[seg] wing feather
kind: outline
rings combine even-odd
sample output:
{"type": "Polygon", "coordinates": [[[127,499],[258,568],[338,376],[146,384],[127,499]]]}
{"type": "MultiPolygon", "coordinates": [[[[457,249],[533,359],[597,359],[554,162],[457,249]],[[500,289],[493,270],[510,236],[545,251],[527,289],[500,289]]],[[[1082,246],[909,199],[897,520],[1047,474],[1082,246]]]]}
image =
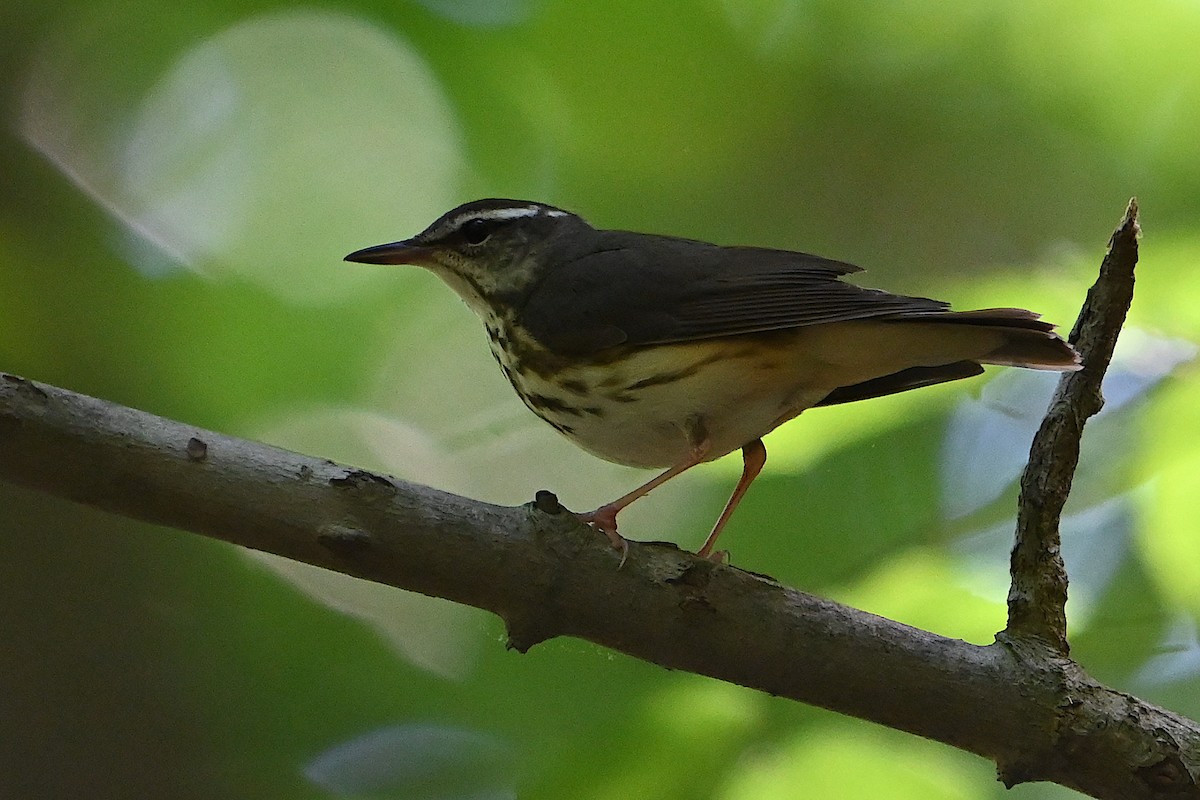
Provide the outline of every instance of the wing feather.
{"type": "Polygon", "coordinates": [[[519,312],[519,320],[545,346],[564,355],[586,355],[614,346],[663,344],[861,319],[945,314],[949,305],[929,298],[909,297],[856,286],[842,280],[843,276],[859,271],[857,266],[804,253],[751,247],[723,247],[695,241],[648,235],[597,231],[597,240],[580,256],[556,265],[531,292],[519,312]],[[632,246],[627,246],[629,236],[639,237],[632,246]]]}

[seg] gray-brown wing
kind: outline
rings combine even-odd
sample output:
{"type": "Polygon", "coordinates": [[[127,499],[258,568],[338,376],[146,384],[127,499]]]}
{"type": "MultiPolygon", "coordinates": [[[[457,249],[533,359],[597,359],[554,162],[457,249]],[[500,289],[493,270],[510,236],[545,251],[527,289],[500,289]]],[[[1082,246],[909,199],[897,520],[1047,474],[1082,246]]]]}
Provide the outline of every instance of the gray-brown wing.
{"type": "Polygon", "coordinates": [[[634,246],[604,248],[605,241],[584,256],[559,265],[532,291],[520,312],[520,320],[547,348],[566,355],[587,355],[613,346],[671,343],[866,318],[942,313],[949,307],[940,301],[896,295],[843,282],[842,276],[860,269],[852,265],[798,252],[745,247],[725,247],[667,237],[646,236],[634,246]]]}

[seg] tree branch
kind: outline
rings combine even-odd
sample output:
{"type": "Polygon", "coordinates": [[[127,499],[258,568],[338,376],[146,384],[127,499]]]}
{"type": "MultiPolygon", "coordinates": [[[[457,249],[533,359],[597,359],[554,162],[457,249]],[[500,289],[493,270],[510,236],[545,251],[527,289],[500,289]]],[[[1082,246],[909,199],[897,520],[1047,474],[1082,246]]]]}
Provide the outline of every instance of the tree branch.
{"type": "Polygon", "coordinates": [[[768,578],[696,558],[667,546],[632,542],[624,569],[606,539],[562,511],[548,492],[526,507],[498,507],[326,461],[207,431],[21,378],[0,373],[0,478],[129,517],[186,530],[379,582],[488,609],[505,619],[512,647],[522,651],[554,635],[574,635],[667,667],[704,674],[925,736],[995,760],[1006,783],[1047,779],[1102,798],[1200,797],[1200,725],[1094,682],[1071,660],[1012,626],[1004,640],[984,647],[949,639],[781,586],[768,578]]]}
{"type": "Polygon", "coordinates": [[[1069,652],[1066,630],[1067,575],[1061,555],[1059,523],[1079,458],[1080,442],[1086,421],[1103,407],[1102,383],[1133,296],[1134,269],[1138,259],[1138,209],[1136,198],[1129,201],[1124,217],[1112,236],[1097,280],[1090,290],[1069,338],[1081,356],[1084,369],[1063,375],[1031,447],[1030,458],[1022,475],[1015,543],[1010,560],[1011,585],[1008,600],[1008,622],[1005,635],[1037,638],[1065,657],[1069,652]]]}

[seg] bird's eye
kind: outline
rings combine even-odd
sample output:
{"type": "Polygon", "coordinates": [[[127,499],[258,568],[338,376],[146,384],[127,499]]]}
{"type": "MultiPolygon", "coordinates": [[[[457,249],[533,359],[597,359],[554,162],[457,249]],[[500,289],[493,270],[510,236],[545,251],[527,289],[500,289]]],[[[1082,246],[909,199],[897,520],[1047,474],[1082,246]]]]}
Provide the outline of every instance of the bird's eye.
{"type": "Polygon", "coordinates": [[[462,225],[461,230],[464,239],[468,244],[475,245],[483,243],[490,235],[494,226],[491,221],[479,218],[475,218],[467,221],[462,225]]]}

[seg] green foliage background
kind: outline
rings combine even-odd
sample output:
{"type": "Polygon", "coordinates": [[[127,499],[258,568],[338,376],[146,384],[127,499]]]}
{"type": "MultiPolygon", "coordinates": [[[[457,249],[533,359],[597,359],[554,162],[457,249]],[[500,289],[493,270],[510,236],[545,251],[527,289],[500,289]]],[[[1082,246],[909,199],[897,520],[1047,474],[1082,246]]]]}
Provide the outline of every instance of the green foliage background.
{"type": "MultiPolygon", "coordinates": [[[[1146,233],[1138,292],[1105,415],[1091,428],[1066,530],[1075,654],[1097,677],[1193,717],[1200,716],[1200,538],[1196,534],[1200,390],[1190,361],[1200,329],[1200,157],[1200,8],[1180,3],[990,2],[853,4],[822,0],[702,0],[671,4],[513,0],[338,0],[306,6],[214,0],[174,7],[138,0],[9,1],[0,32],[0,368],[208,427],[380,469],[496,502],[519,503],[550,487],[572,508],[595,506],[645,477],[582,455],[527,415],[491,363],[476,323],[444,286],[419,271],[342,265],[349,250],[411,235],[453,204],[485,195],[542,199],[580,212],[595,224],[813,251],[868,266],[867,284],[954,300],[956,306],[1023,305],[1069,325],[1128,197],[1140,197],[1146,233]]],[[[523,656],[505,651],[498,620],[436,601],[327,583],[322,574],[283,571],[221,544],[142,526],[0,485],[0,795],[16,797],[777,798],[983,798],[1002,795],[987,763],[938,745],[695,676],[673,674],[578,641],[552,641],[523,656]]],[[[808,414],[768,439],[772,462],[725,536],[737,564],[913,624],[983,643],[1001,626],[1015,473],[1053,381],[1007,376],[808,414]]],[[[625,533],[696,547],[739,469],[733,459],[695,471],[629,511],[625,533]]],[[[1070,797],[1057,787],[1021,786],[1006,798],[1070,797]]]]}

